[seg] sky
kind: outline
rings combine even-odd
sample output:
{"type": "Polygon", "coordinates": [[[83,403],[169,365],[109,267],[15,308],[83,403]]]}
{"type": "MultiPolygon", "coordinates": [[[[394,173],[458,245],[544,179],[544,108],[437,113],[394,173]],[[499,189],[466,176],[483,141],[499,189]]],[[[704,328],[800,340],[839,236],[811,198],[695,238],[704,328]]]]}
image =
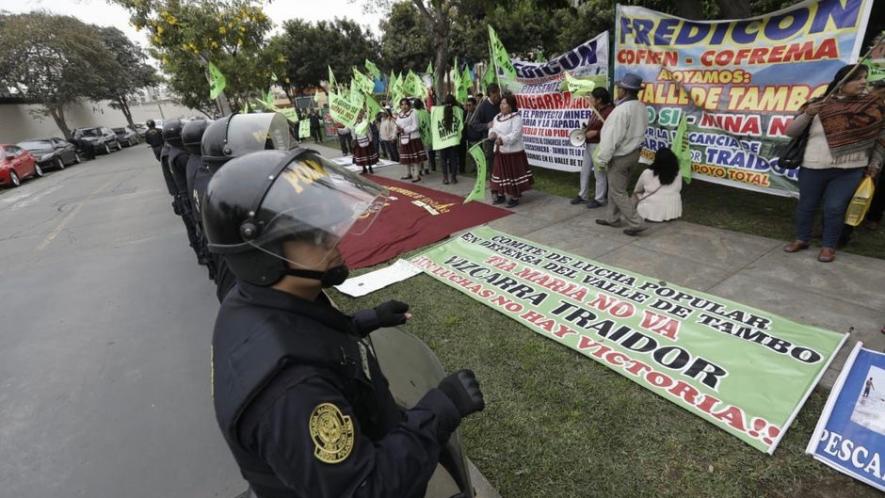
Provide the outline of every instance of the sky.
{"type": "MultiPolygon", "coordinates": [[[[122,31],[130,38],[142,46],[147,48],[147,37],[144,32],[137,32],[129,23],[129,15],[126,10],[119,6],[102,0],[0,0],[0,10],[15,13],[29,12],[35,10],[42,10],[57,14],[72,15],[87,23],[99,25],[116,27],[122,31]]],[[[380,33],[378,26],[381,16],[377,14],[367,14],[363,12],[363,1],[343,0],[275,0],[264,7],[265,11],[277,26],[287,19],[298,18],[310,21],[329,20],[336,18],[349,18],[370,29],[376,34],[380,33]]]]}

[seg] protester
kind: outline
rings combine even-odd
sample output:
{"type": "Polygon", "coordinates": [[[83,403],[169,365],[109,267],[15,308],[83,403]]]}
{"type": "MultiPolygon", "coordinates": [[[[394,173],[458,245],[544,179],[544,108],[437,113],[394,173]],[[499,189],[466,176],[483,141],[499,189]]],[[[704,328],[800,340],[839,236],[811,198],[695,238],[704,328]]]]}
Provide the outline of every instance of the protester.
{"type": "Polygon", "coordinates": [[[482,140],[481,133],[472,129],[476,117],[477,99],[474,97],[469,97],[465,103],[465,109],[464,126],[462,131],[461,154],[460,172],[465,173],[467,169],[468,153],[468,149],[478,142],[482,140]]]}
{"type": "Polygon", "coordinates": [[[799,202],[795,213],[796,239],[784,247],[784,252],[793,253],[809,247],[814,216],[820,206],[823,210],[823,232],[818,261],[828,263],[835,259],[837,245],[843,229],[845,211],[863,175],[876,176],[880,169],[883,158],[885,108],[881,99],[863,93],[866,82],[867,68],[861,65],[847,65],[836,72],[823,97],[814,98],[805,103],[786,131],[787,136],[798,137],[808,129],[808,139],[799,173],[799,202]]]}
{"type": "Polygon", "coordinates": [[[422,143],[425,145],[425,153],[429,162],[424,167],[423,173],[429,175],[431,171],[436,171],[436,154],[432,147],[432,138],[430,135],[430,116],[421,99],[415,98],[413,104],[414,110],[417,114],[422,143]]]}
{"type": "Polygon", "coordinates": [[[627,194],[627,190],[631,169],[637,165],[648,122],[646,106],[637,98],[643,84],[641,77],[632,73],[626,73],[617,84],[618,104],[609,115],[601,129],[596,161],[598,167],[605,170],[608,190],[606,218],[595,220],[600,225],[616,227],[622,226],[622,221],[628,225],[624,233],[631,236],[637,235],[646,229],[641,216],[637,213],[633,203],[627,194]]]}
{"type": "Polygon", "coordinates": [[[399,156],[396,143],[397,139],[397,128],[396,121],[390,110],[387,110],[382,112],[383,116],[380,127],[380,137],[383,148],[389,160],[396,162],[399,162],[399,156]]]}
{"type": "Polygon", "coordinates": [[[358,124],[352,129],[352,136],[355,138],[352,144],[353,158],[353,163],[362,167],[362,174],[374,174],[372,166],[378,163],[378,154],[374,144],[373,137],[370,127],[366,122],[365,111],[363,110],[358,114],[357,121],[358,124]],[[360,130],[361,125],[366,127],[360,130]]]}
{"type": "Polygon", "coordinates": [[[642,172],[637,181],[634,191],[634,196],[637,201],[637,212],[645,221],[661,222],[679,218],[682,213],[682,203],[681,196],[682,180],[680,173],[678,159],[670,148],[661,148],[656,152],[653,164],[642,172]]]}
{"type": "Polygon", "coordinates": [[[351,149],[352,135],[350,129],[341,123],[336,123],[337,132],[341,151],[344,156],[351,154],[351,149]]]}
{"type": "Polygon", "coordinates": [[[379,111],[374,117],[370,123],[370,128],[373,146],[376,150],[376,154],[380,157],[382,150],[380,138],[380,124],[382,115],[379,111]]]}
{"type": "Polygon", "coordinates": [[[310,118],[309,116],[311,134],[316,144],[320,144],[322,141],[322,133],[321,118],[317,110],[313,109],[310,113],[310,118]]]}
{"type": "Polygon", "coordinates": [[[421,140],[417,112],[411,108],[411,101],[407,98],[402,98],[399,103],[401,111],[397,117],[396,122],[399,144],[400,163],[406,167],[406,175],[400,179],[420,182],[424,164],[427,159],[425,148],[421,140]],[[412,167],[417,167],[416,176],[412,176],[412,167]]]}
{"type": "MultiPolygon", "coordinates": [[[[460,158],[460,152],[461,142],[457,144],[440,150],[442,164],[443,176],[443,184],[449,184],[451,178],[451,183],[458,184],[457,175],[459,170],[460,158]]],[[[455,108],[458,107],[455,98],[452,94],[448,94],[445,99],[442,127],[448,132],[454,131],[455,122],[454,118],[455,108]]]]}
{"type": "Polygon", "coordinates": [[[590,103],[594,110],[584,128],[586,140],[585,144],[584,159],[580,176],[580,188],[579,193],[570,203],[577,204],[586,203],[587,208],[597,208],[607,205],[607,185],[605,172],[598,167],[594,167],[592,155],[600,141],[600,131],[605,120],[614,108],[611,100],[611,96],[607,89],[600,87],[593,90],[590,97],[590,103]],[[589,179],[592,170],[595,180],[595,197],[588,202],[589,190],[589,179]]]}
{"type": "Polygon", "coordinates": [[[494,151],[493,168],[491,180],[491,190],[494,197],[494,204],[504,203],[506,195],[510,197],[507,206],[511,208],[517,206],[523,192],[531,189],[533,178],[528,163],[524,148],[522,126],[522,119],[518,109],[516,98],[512,93],[506,93],[500,103],[501,112],[492,120],[488,135],[489,141],[494,144],[494,151]]]}
{"type": "MultiPolygon", "coordinates": [[[[476,115],[473,121],[472,129],[477,133],[473,137],[477,142],[485,139],[488,135],[488,130],[491,128],[493,119],[500,113],[500,107],[501,97],[500,88],[496,83],[492,83],[487,86],[488,97],[481,100],[476,109],[476,115]]],[[[484,144],[483,149],[486,157],[487,163],[491,163],[494,149],[494,144],[490,141],[484,144]]]]}

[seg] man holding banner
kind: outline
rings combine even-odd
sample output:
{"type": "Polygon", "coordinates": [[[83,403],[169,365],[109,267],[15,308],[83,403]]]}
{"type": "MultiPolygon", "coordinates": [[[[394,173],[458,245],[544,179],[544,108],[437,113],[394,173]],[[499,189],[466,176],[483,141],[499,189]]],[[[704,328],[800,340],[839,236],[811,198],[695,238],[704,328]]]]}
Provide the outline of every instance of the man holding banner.
{"type": "Polygon", "coordinates": [[[639,161],[640,151],[645,139],[648,118],[645,104],[638,100],[638,94],[644,84],[640,76],[628,72],[623,78],[616,83],[617,88],[618,104],[602,126],[596,160],[600,168],[606,171],[608,187],[608,206],[606,218],[596,220],[597,224],[619,228],[624,221],[628,226],[623,232],[628,235],[634,236],[645,230],[644,222],[637,212],[627,193],[630,171],[639,161]]]}

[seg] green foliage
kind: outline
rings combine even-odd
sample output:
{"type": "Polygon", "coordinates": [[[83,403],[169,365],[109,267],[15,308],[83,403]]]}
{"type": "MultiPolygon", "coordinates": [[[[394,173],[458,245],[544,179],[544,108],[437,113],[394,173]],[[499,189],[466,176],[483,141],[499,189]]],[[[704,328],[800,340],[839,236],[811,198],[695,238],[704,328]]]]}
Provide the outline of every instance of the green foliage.
{"type": "Polygon", "coordinates": [[[15,89],[24,99],[40,104],[42,114],[51,116],[65,136],[71,136],[64,117],[64,106],[82,98],[105,98],[104,89],[108,78],[127,69],[119,64],[114,55],[103,43],[96,27],[85,24],[73,17],[52,15],[45,13],[0,16],[0,66],[3,70],[0,74],[0,85],[15,89]]]}
{"type": "Polygon", "coordinates": [[[411,69],[417,71],[424,68],[433,56],[433,46],[430,32],[416,7],[410,2],[401,2],[393,5],[389,14],[381,23],[382,38],[380,44],[380,48],[382,59],[382,70],[390,70],[406,72],[411,69]]]}
{"type": "Polygon", "coordinates": [[[130,40],[118,29],[111,27],[97,28],[103,43],[110,53],[121,70],[111,70],[102,75],[102,84],[97,90],[98,98],[109,100],[111,107],[122,110],[130,126],[134,124],[129,110],[128,103],[131,97],[145,87],[155,86],[161,81],[154,68],[146,63],[146,55],[141,48],[130,40]]]}
{"type": "Polygon", "coordinates": [[[138,29],[148,29],[152,55],[160,61],[162,69],[171,76],[169,83],[172,90],[180,96],[184,105],[210,112],[214,107],[209,98],[209,86],[207,78],[207,62],[212,61],[227,78],[226,94],[233,100],[233,104],[242,103],[257,91],[269,87],[274,53],[268,51],[266,36],[273,24],[262,9],[263,2],[252,0],[160,0],[150,2],[143,0],[114,0],[130,11],[132,24],[138,29]]]}
{"type": "Polygon", "coordinates": [[[366,59],[375,60],[379,58],[378,43],[369,32],[351,20],[337,19],[330,23],[321,21],[314,24],[297,19],[283,22],[283,32],[269,42],[286,60],[278,75],[284,74],[292,88],[301,89],[319,85],[320,81],[326,80],[329,66],[339,78],[352,74],[352,67],[362,67],[366,59]]]}

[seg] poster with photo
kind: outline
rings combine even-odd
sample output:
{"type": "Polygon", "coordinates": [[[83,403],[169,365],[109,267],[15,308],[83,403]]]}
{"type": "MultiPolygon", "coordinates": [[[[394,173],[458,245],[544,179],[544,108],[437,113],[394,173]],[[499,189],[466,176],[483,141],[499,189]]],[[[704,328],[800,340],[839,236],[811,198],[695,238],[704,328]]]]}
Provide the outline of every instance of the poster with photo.
{"type": "Polygon", "coordinates": [[[881,458],[885,453],[885,354],[863,348],[860,341],[852,351],[828,399],[806,451],[816,459],[831,467],[885,492],[885,469],[881,458]]]}

